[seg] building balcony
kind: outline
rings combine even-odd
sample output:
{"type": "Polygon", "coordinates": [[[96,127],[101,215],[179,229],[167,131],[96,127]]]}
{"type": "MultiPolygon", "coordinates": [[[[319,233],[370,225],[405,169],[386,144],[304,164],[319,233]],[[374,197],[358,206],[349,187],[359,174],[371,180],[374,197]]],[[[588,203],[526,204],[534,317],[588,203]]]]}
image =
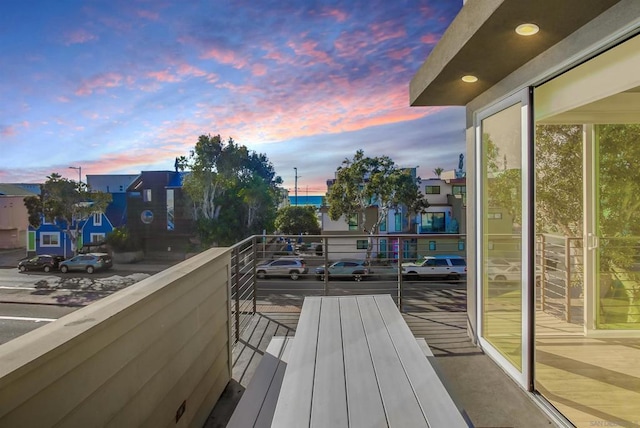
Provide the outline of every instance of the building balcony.
{"type": "MultiPolygon", "coordinates": [[[[467,330],[466,281],[425,280],[410,283],[403,279],[394,260],[378,256],[372,264],[373,275],[361,281],[352,281],[350,277],[330,276],[317,280],[315,267],[344,256],[337,250],[296,254],[305,260],[309,273],[295,280],[285,277],[256,278],[256,263],[283,251],[276,242],[263,242],[260,237],[253,237],[231,248],[211,249],[0,346],[0,426],[186,426],[205,427],[224,426],[273,336],[293,336],[305,296],[357,294],[390,294],[398,305],[405,320],[416,337],[425,338],[435,355],[447,384],[476,426],[510,426],[525,417],[533,421],[548,422],[545,415],[470,338],[467,330]]],[[[308,237],[312,241],[323,240],[325,249],[331,249],[330,237],[308,237]]]]}

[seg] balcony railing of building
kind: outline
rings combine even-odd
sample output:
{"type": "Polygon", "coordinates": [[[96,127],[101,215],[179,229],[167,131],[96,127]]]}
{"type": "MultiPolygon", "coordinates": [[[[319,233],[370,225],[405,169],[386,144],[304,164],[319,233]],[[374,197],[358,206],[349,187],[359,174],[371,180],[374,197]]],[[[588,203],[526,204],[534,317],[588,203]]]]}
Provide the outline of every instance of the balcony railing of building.
{"type": "MultiPolygon", "coordinates": [[[[391,294],[402,311],[423,310],[427,291],[438,287],[446,292],[450,288],[465,289],[466,279],[431,278],[415,281],[402,277],[401,265],[433,254],[448,255],[465,254],[458,244],[465,236],[386,235],[372,236],[323,235],[319,236],[253,236],[230,248],[210,249],[125,289],[0,346],[0,426],[42,426],[42,421],[59,426],[114,426],[167,425],[169,420],[184,426],[201,426],[232,376],[233,347],[253,315],[266,305],[299,309],[306,295],[391,294]],[[308,272],[296,275],[258,277],[260,263],[277,258],[303,259],[308,272]],[[353,269],[347,273],[329,270],[329,275],[316,274],[316,269],[339,260],[365,258],[369,247],[371,260],[366,275],[355,276],[353,269]],[[436,240],[435,251],[430,242],[436,240]]],[[[554,299],[567,299],[567,284],[573,284],[577,269],[572,268],[570,277],[553,285],[554,277],[563,272],[559,265],[544,264],[546,268],[539,303],[548,312],[559,306],[554,299]]],[[[561,265],[575,267],[578,263],[577,243],[555,250],[551,238],[540,246],[544,258],[555,259],[569,249],[571,263],[561,265]]]]}

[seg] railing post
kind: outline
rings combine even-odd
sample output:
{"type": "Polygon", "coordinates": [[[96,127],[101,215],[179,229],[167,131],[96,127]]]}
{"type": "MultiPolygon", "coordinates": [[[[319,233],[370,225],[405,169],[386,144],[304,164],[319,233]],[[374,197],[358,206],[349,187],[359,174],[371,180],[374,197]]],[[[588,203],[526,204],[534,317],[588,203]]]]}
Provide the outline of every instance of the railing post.
{"type": "MultiPolygon", "coordinates": [[[[254,315],[257,311],[257,285],[256,274],[257,256],[258,248],[255,237],[252,242],[252,289],[253,311],[254,315]]],[[[263,257],[267,254],[263,252],[263,257]]]]}
{"type": "Polygon", "coordinates": [[[322,238],[322,245],[324,261],[324,270],[323,293],[324,296],[328,296],[329,288],[328,289],[329,283],[329,269],[328,246],[328,238],[324,237],[326,238],[322,238]]]}
{"type": "Polygon", "coordinates": [[[238,342],[240,338],[240,292],[239,279],[240,275],[239,266],[239,250],[236,246],[232,253],[232,262],[235,266],[234,280],[235,298],[235,338],[238,342]]]}
{"type": "Polygon", "coordinates": [[[542,265],[541,269],[540,290],[540,294],[541,310],[544,311],[545,307],[545,299],[546,277],[546,257],[547,259],[546,252],[546,242],[545,235],[541,233],[540,238],[540,243],[541,261],[542,265]]]}
{"type": "Polygon", "coordinates": [[[565,268],[566,274],[565,281],[566,287],[565,294],[566,316],[566,321],[571,323],[571,242],[569,237],[565,237],[565,268]]]}
{"type": "Polygon", "coordinates": [[[398,305],[400,312],[402,312],[403,292],[403,283],[402,268],[402,264],[404,248],[404,241],[400,238],[398,238],[398,261],[397,265],[398,285],[397,297],[398,299],[398,305]]]}

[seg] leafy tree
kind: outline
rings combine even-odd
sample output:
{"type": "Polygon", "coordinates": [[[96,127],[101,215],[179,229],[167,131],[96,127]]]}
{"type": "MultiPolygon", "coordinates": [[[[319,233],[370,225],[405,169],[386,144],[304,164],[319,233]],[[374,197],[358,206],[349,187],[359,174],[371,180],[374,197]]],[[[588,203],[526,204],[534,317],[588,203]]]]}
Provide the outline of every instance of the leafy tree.
{"type": "Polygon", "coordinates": [[[366,256],[367,260],[370,259],[372,248],[372,236],[378,233],[381,222],[387,217],[389,210],[405,206],[407,210],[407,217],[422,212],[429,206],[427,199],[419,190],[418,184],[420,179],[415,179],[407,169],[398,168],[390,157],[386,156],[372,158],[364,156],[363,150],[358,150],[352,160],[346,159],[342,162],[342,166],[337,168],[335,181],[329,190],[327,197],[330,218],[335,221],[344,216],[346,222],[355,215],[363,218],[363,232],[368,232],[370,236],[366,256]],[[377,216],[371,223],[367,221],[367,209],[371,207],[376,207],[377,216]],[[370,230],[364,230],[364,224],[372,224],[370,230]]]}
{"type": "Polygon", "coordinates": [[[237,145],[230,137],[225,143],[219,135],[201,135],[189,156],[177,158],[177,164],[180,169],[190,171],[183,181],[184,190],[191,200],[194,218],[201,241],[207,245],[216,243],[226,245],[231,244],[252,234],[261,234],[263,229],[272,230],[277,208],[277,197],[282,180],[276,174],[266,155],[250,151],[244,146],[237,145]]]}
{"type": "Polygon", "coordinates": [[[275,222],[275,228],[285,234],[289,234],[293,235],[302,234],[318,235],[321,231],[317,217],[315,208],[311,206],[289,206],[279,209],[277,215],[275,222]]]}
{"type": "Polygon", "coordinates": [[[80,223],[96,212],[104,212],[112,199],[111,194],[91,190],[85,183],[79,183],[62,177],[56,173],[52,173],[42,186],[40,195],[25,198],[25,205],[28,211],[30,224],[34,227],[40,227],[42,217],[49,222],[56,224],[68,237],[76,247],[80,223]]]}

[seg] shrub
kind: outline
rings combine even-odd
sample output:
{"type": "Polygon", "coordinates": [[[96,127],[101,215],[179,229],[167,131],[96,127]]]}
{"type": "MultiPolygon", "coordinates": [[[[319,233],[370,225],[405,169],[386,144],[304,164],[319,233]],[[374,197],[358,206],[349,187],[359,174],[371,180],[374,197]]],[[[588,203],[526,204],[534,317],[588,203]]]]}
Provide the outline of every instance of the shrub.
{"type": "Polygon", "coordinates": [[[123,227],[116,228],[110,233],[106,237],[105,241],[114,251],[119,252],[126,252],[139,251],[142,247],[141,242],[133,236],[127,228],[123,226],[123,227]]]}

